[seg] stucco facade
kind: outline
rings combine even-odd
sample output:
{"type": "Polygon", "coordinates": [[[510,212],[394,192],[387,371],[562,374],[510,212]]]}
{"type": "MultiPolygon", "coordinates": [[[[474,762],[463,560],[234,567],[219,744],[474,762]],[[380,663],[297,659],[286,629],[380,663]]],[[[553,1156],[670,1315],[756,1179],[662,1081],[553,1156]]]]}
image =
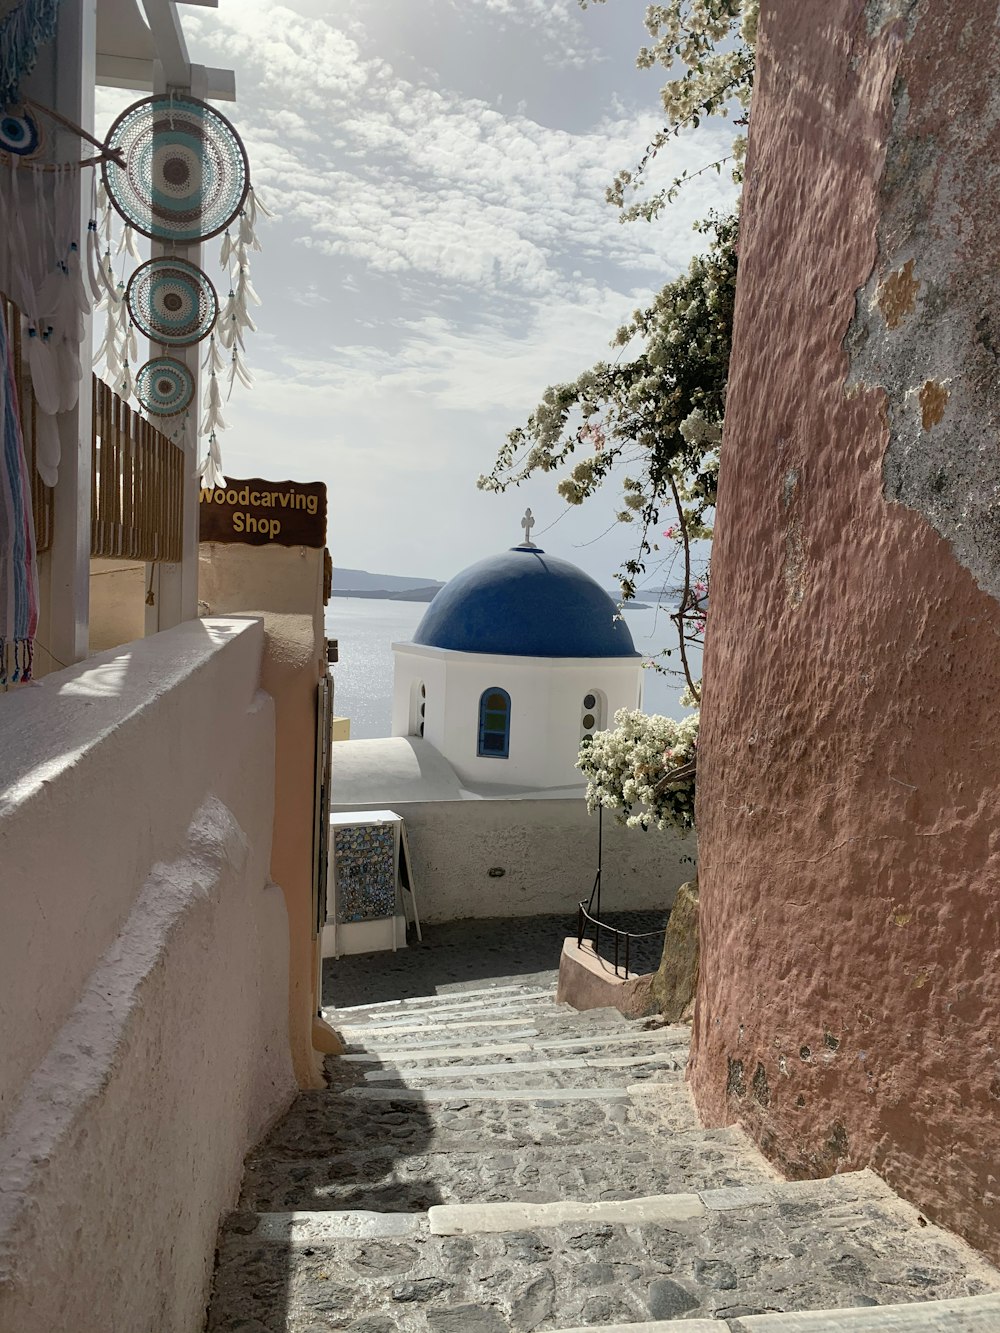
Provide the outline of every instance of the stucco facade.
{"type": "Polygon", "coordinates": [[[296,1090],[288,1050],[288,920],[282,895],[269,874],[274,784],[274,709],[259,687],[264,631],[255,620],[195,621],[49,676],[39,686],[6,695],[0,719],[6,781],[0,816],[4,863],[4,927],[0,935],[0,1300],[0,1328],[6,1333],[61,1329],[196,1330],[202,1325],[218,1217],[236,1198],[244,1155],[296,1090]]]}
{"type": "Polygon", "coordinates": [[[419,735],[420,705],[425,704],[423,737],[438,749],[466,782],[521,788],[583,786],[576,763],[583,734],[581,719],[590,712],[594,715],[599,729],[613,724],[615,710],[641,706],[641,668],[632,658],[544,658],[457,652],[416,644],[394,643],[395,666],[392,729],[396,736],[419,735]],[[509,754],[502,758],[477,754],[480,702],[484,692],[500,687],[510,698],[509,754]],[[598,700],[592,711],[583,707],[588,695],[598,700]]]}
{"type": "Polygon", "coordinates": [[[995,185],[1000,105],[994,74],[1000,55],[996,0],[764,0],[740,248],[740,274],[713,567],[698,788],[702,961],[690,1079],[699,1109],[711,1124],[739,1119],[784,1171],[805,1177],[871,1165],[924,1211],[996,1256],[1000,1253],[1000,1052],[1000,913],[998,909],[1000,758],[995,739],[1000,680],[1000,570],[995,499],[1000,491],[997,382],[1000,227],[995,185]]]}
{"type": "Polygon", "coordinates": [[[257,614],[265,627],[260,686],[273,698],[275,717],[274,797],[271,873],[284,895],[288,919],[289,1038],[296,1075],[301,1087],[322,1087],[321,1050],[330,1047],[318,1025],[320,952],[315,920],[313,847],[318,684],[326,669],[326,642],[323,621],[323,550],[317,548],[207,543],[200,544],[199,597],[203,611],[210,614],[257,614]]]}
{"type": "MultiPolygon", "coordinates": [[[[395,738],[350,741],[336,747],[331,802],[337,811],[389,808],[404,818],[419,898],[420,920],[429,923],[481,917],[521,917],[562,912],[572,922],[580,900],[590,896],[597,864],[597,816],[589,816],[580,792],[557,797],[528,793],[516,796],[474,794],[460,784],[454,771],[428,741],[395,738]]],[[[645,831],[621,827],[607,811],[604,817],[602,907],[611,911],[668,908],[680,884],[691,877],[697,852],[694,833],[645,831]]]]}

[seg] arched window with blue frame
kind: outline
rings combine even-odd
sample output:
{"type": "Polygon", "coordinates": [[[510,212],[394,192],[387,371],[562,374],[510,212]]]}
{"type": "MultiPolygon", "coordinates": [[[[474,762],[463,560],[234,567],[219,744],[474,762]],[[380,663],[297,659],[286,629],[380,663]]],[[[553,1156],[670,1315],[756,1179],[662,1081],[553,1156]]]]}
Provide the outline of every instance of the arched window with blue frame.
{"type": "Polygon", "coordinates": [[[481,757],[507,758],[509,754],[510,724],[510,696],[506,691],[498,687],[490,687],[481,696],[479,708],[479,726],[477,754],[481,757]]]}

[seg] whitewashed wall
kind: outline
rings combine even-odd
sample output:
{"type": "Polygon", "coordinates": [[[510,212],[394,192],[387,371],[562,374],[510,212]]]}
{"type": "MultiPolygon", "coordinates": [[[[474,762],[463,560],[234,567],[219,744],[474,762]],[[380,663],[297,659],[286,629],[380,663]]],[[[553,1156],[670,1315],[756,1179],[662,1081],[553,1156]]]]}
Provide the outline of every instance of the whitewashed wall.
{"type": "Polygon", "coordinates": [[[424,679],[427,689],[425,738],[445,756],[463,781],[476,785],[503,785],[522,789],[557,788],[580,783],[580,773],[575,766],[581,739],[581,711],[584,695],[596,689],[606,696],[608,725],[617,709],[638,707],[641,700],[641,668],[639,658],[557,659],[463,653],[411,644],[394,644],[395,676],[392,734],[410,735],[410,704],[412,683],[424,679]],[[510,751],[507,759],[477,756],[480,697],[490,687],[504,688],[511,697],[510,751]]]}
{"type": "Polygon", "coordinates": [[[5,767],[0,833],[4,854],[4,924],[0,937],[0,1328],[5,1330],[112,1329],[196,1333],[202,1326],[218,1220],[236,1198],[244,1153],[295,1094],[288,1049],[288,931],[282,892],[269,881],[274,759],[273,708],[258,686],[263,636],[257,620],[218,620],[189,623],[48,676],[39,686],[0,695],[0,747],[5,767]]]}
{"type": "MultiPolygon", "coordinates": [[[[412,857],[422,921],[439,922],[469,918],[524,916],[565,912],[571,926],[580,900],[590,897],[597,863],[597,817],[588,815],[583,799],[493,799],[460,801],[388,802],[387,806],[404,818],[412,857]],[[489,876],[490,869],[503,869],[503,877],[489,876]]],[[[677,888],[694,874],[695,835],[622,828],[605,812],[602,902],[605,910],[661,909],[672,905],[677,888]]],[[[337,809],[352,809],[338,801],[337,809]]]]}

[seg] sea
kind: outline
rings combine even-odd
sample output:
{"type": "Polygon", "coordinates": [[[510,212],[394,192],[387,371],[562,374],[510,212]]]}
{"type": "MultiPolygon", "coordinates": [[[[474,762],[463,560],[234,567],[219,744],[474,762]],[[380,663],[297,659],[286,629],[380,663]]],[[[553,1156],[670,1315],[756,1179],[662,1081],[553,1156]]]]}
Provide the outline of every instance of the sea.
{"type": "MultiPolygon", "coordinates": [[[[410,641],[428,605],[424,603],[378,599],[334,597],[325,610],[326,635],[339,641],[339,663],[331,668],[335,683],[335,711],[351,720],[351,735],[354,740],[390,736],[393,680],[392,642],[410,641]]],[[[644,670],[643,711],[680,719],[685,713],[678,700],[684,685],[679,673],[676,647],[671,659],[660,659],[671,674],[667,675],[648,667],[644,670]]],[[[647,660],[675,643],[675,630],[663,609],[652,607],[623,612],[637,650],[647,660]]],[[[700,658],[696,651],[692,668],[700,676],[700,658]]]]}

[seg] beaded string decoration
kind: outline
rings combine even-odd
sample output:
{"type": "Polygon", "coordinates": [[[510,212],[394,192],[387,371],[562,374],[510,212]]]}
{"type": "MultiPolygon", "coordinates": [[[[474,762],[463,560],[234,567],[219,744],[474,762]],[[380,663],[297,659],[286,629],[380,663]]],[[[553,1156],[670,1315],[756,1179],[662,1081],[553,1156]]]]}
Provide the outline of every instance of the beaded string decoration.
{"type": "Polygon", "coordinates": [[[21,81],[34,69],[39,47],[52,39],[55,34],[61,0],[20,0],[0,21],[0,108],[7,108],[17,103],[21,81]]]}
{"type": "Polygon", "coordinates": [[[225,373],[228,379],[227,401],[237,383],[250,390],[255,382],[246,362],[246,333],[256,331],[256,325],[250,313],[250,304],[260,305],[260,299],[253,286],[250,275],[250,252],[262,250],[255,230],[259,216],[272,216],[250,187],[241,211],[235,237],[231,229],[225,230],[219,261],[229,277],[229,291],[203,364],[206,373],[201,430],[208,442],[208,449],[198,468],[205,487],[221,486],[224,482],[218,432],[227,428],[222,413],[222,398],[219,375],[225,373]],[[224,358],[220,347],[228,353],[228,362],[224,358]]]}

